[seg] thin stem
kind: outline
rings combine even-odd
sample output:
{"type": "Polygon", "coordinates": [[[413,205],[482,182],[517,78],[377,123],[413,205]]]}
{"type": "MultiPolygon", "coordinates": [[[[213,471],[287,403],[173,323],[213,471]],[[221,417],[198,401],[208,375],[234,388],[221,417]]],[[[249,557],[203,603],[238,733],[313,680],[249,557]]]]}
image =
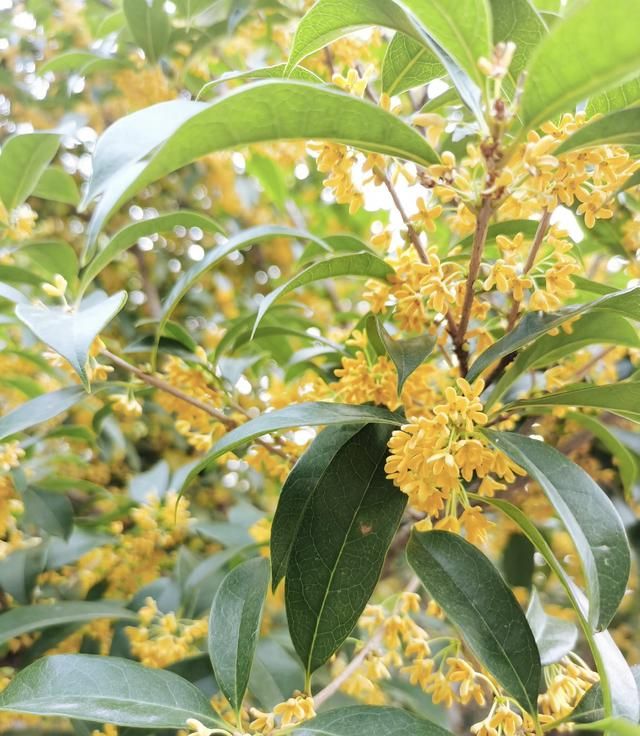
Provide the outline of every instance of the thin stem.
{"type": "Polygon", "coordinates": [[[478,214],[473,243],[460,320],[456,332],[454,343],[456,347],[456,352],[464,356],[460,366],[463,377],[468,371],[468,352],[464,347],[465,340],[473,304],[475,283],[479,273],[490,219],[493,211],[492,201],[489,196],[485,196],[478,214]]]}
{"type": "MultiPolygon", "coordinates": [[[[129,372],[147,384],[167,393],[205,412],[224,425],[229,429],[233,429],[240,424],[216,408],[184,392],[161,379],[140,369],[104,348],[101,353],[115,365],[129,372]]],[[[270,452],[289,461],[295,460],[281,448],[257,438],[255,443],[264,447],[270,452]]]]}

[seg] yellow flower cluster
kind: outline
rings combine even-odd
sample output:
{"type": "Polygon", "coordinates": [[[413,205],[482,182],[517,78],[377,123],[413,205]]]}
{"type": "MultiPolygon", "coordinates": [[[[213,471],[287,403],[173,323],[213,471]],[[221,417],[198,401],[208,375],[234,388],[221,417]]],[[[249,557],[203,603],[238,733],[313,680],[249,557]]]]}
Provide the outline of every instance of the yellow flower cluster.
{"type": "Polygon", "coordinates": [[[544,676],[547,687],[546,692],[539,696],[538,707],[541,715],[540,719],[543,724],[551,723],[567,716],[575,707],[587,691],[598,681],[598,677],[578,655],[571,653],[557,663],[544,668],[544,676]]]}
{"type": "Polygon", "coordinates": [[[277,728],[283,728],[303,722],[316,716],[312,697],[301,693],[297,693],[285,701],[276,705],[272,712],[263,712],[255,708],[250,710],[253,719],[250,725],[253,730],[265,734],[270,734],[277,728]]]}
{"type": "MultiPolygon", "coordinates": [[[[428,516],[436,518],[444,512],[447,520],[442,519],[440,528],[454,528],[457,524],[456,511],[459,502],[468,507],[462,481],[470,482],[476,477],[480,480],[479,493],[490,496],[506,487],[498,479],[511,483],[516,475],[525,473],[502,453],[490,447],[477,430],[488,422],[479,397],[485,387],[481,379],[472,385],[459,377],[456,382],[457,390],[451,385],[444,390],[444,402],[435,406],[432,411],[414,417],[393,434],[389,442],[390,453],[385,468],[388,476],[409,497],[411,505],[428,516]]],[[[460,520],[472,541],[484,540],[486,528],[478,511],[467,509],[460,520]]]]}
{"type": "Polygon", "coordinates": [[[197,652],[195,644],[206,636],[208,628],[207,619],[190,620],[178,619],[174,613],[161,614],[153,597],[146,597],[144,606],[139,610],[140,625],[126,627],[125,631],[130,641],[132,654],[141,661],[143,665],[156,668],[164,668],[197,652]]]}
{"type": "Polygon", "coordinates": [[[0,444],[0,470],[6,472],[7,472],[19,466],[21,458],[25,456],[25,451],[20,447],[20,443],[16,441],[0,444]]]}

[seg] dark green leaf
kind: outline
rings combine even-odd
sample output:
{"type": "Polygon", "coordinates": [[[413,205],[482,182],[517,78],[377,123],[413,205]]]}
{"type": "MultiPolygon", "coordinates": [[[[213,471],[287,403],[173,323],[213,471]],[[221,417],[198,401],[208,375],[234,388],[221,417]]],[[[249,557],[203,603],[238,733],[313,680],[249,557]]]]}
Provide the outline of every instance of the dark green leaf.
{"type": "Polygon", "coordinates": [[[424,361],[431,354],[437,341],[431,335],[427,334],[418,337],[399,340],[393,339],[385,329],[381,322],[378,322],[378,330],[387,352],[396,367],[398,375],[397,390],[400,395],[405,382],[410,376],[424,361]]]}
{"type": "Polygon", "coordinates": [[[123,607],[121,603],[114,601],[65,601],[52,604],[40,604],[16,607],[0,615],[0,645],[26,633],[37,632],[49,627],[72,623],[84,623],[100,619],[123,620],[135,621],[139,618],[136,613],[123,607]]]}
{"type": "Polygon", "coordinates": [[[171,31],[171,25],[167,14],[164,9],[164,0],[124,0],[122,6],[131,33],[136,42],[140,46],[151,63],[155,63],[167,48],[171,31]]]}
{"type": "Polygon", "coordinates": [[[397,32],[392,39],[387,48],[382,67],[382,91],[389,95],[397,95],[410,89],[425,85],[432,80],[445,75],[444,67],[430,49],[410,36],[397,32]]]}
{"type": "Polygon", "coordinates": [[[60,138],[59,133],[49,133],[40,132],[16,135],[11,137],[3,144],[0,156],[0,198],[8,210],[13,209],[24,202],[34,189],[43,173],[57,152],[60,138]]]}
{"type": "Polygon", "coordinates": [[[225,577],[217,591],[212,603],[209,625],[208,648],[217,683],[236,713],[240,710],[248,683],[259,634],[263,608],[269,582],[269,561],[262,556],[247,561],[237,566],[225,577]]]}
{"type": "Polygon", "coordinates": [[[274,591],[284,576],[289,559],[290,553],[298,533],[303,516],[315,493],[320,492],[322,481],[330,470],[334,459],[339,450],[361,429],[361,425],[339,425],[328,427],[317,436],[290,472],[283,486],[273,521],[270,540],[272,571],[272,584],[274,591]]]}
{"type": "Polygon", "coordinates": [[[502,357],[510,354],[542,335],[585,312],[597,309],[611,310],[635,320],[640,319],[640,288],[636,287],[607,294],[594,301],[579,305],[573,305],[557,312],[544,313],[540,312],[530,312],[525,315],[515,328],[506,335],[498,340],[475,360],[470,369],[467,379],[472,382],[487,368],[495,361],[502,357]]]}
{"type": "Polygon", "coordinates": [[[10,436],[55,417],[67,410],[86,397],[86,393],[82,386],[75,385],[45,394],[21,405],[4,416],[0,418],[0,440],[10,436]]]}
{"type": "Polygon", "coordinates": [[[527,128],[535,128],[559,113],[565,112],[592,95],[602,92],[634,76],[640,69],[637,40],[640,35],[640,0],[592,0],[585,3],[574,3],[565,18],[557,22],[535,50],[527,67],[527,77],[521,103],[523,124],[527,128]],[[596,47],[599,53],[592,53],[596,47]]]}
{"type": "Polygon", "coordinates": [[[250,442],[250,441],[263,435],[297,427],[327,425],[379,423],[393,425],[401,425],[404,421],[403,417],[384,408],[375,406],[341,404],[325,402],[306,402],[264,414],[238,427],[225,435],[214,447],[188,474],[183,484],[183,489],[220,456],[250,442]]]}
{"type": "Polygon", "coordinates": [[[364,732],[369,736],[450,736],[450,732],[429,721],[419,718],[406,710],[384,706],[353,705],[328,711],[299,726],[292,732],[294,736],[361,736],[364,732]]]}
{"type": "Polygon", "coordinates": [[[490,561],[475,547],[458,535],[443,531],[417,532],[413,531],[407,549],[408,561],[427,589],[461,633],[478,659],[510,695],[530,713],[537,713],[536,705],[542,671],[537,645],[525,616],[511,591],[490,561]]]}
{"type": "Polygon", "coordinates": [[[327,661],[343,643],[355,626],[377,583],[388,548],[395,534],[408,498],[386,478],[384,467],[391,428],[369,423],[343,445],[334,456],[306,508],[290,553],[285,580],[285,594],[288,624],[293,644],[309,674],[327,661]]]}
{"type": "Polygon", "coordinates": [[[545,666],[556,663],[571,651],[575,649],[578,637],[577,627],[569,621],[548,615],[543,608],[536,590],[533,588],[526,616],[540,652],[541,664],[545,666]]]}
{"type": "Polygon", "coordinates": [[[311,265],[266,296],[260,303],[253,329],[254,333],[268,309],[282,296],[302,286],[319,280],[332,279],[343,276],[359,276],[384,280],[394,273],[393,268],[386,263],[382,258],[368,252],[338,255],[311,265]]]}
{"type": "Polygon", "coordinates": [[[0,711],[67,717],[136,728],[158,729],[162,728],[183,729],[188,718],[196,718],[208,727],[225,726],[200,690],[179,676],[159,669],[149,669],[135,662],[119,658],[79,654],[75,655],[55,655],[40,659],[18,673],[7,688],[0,695],[0,711]]]}
{"type": "Polygon", "coordinates": [[[24,305],[17,305],[16,315],[41,341],[65,358],[76,371],[88,389],[89,383],[86,368],[90,348],[95,338],[104,328],[122,309],[127,299],[127,292],[121,291],[112,296],[99,299],[93,298],[79,305],[77,309],[70,312],[67,308],[24,305]]]}
{"type": "Polygon", "coordinates": [[[599,630],[605,629],[614,615],[625,592],[630,568],[630,552],[622,522],[610,499],[585,471],[546,443],[514,433],[486,431],[486,435],[493,444],[521,467],[540,485],[573,539],[584,571],[589,601],[589,617],[591,624],[599,630]]]}
{"type": "Polygon", "coordinates": [[[554,151],[554,155],[559,155],[582,148],[603,145],[616,145],[623,146],[640,144],[640,107],[623,110],[618,110],[597,119],[582,127],[562,142],[558,148],[554,151]]]}
{"type": "Polygon", "coordinates": [[[24,523],[33,525],[39,530],[44,531],[50,535],[67,539],[73,530],[73,508],[68,498],[64,495],[45,492],[28,488],[21,492],[25,507],[24,523]]]}

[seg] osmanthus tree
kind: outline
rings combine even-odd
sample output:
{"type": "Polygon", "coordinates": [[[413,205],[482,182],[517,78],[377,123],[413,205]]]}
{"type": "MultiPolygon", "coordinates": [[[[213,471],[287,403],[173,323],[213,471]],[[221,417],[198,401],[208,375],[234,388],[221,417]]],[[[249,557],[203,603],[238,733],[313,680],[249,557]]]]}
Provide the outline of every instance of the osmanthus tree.
{"type": "Polygon", "coordinates": [[[4,140],[0,154],[2,351],[0,435],[0,637],[2,730],[146,733],[444,736],[449,732],[496,736],[571,730],[640,734],[638,580],[628,539],[636,544],[640,453],[640,285],[640,2],[636,0],[318,0],[315,4],[270,0],[125,0],[74,5],[27,2],[2,18],[4,140]]]}

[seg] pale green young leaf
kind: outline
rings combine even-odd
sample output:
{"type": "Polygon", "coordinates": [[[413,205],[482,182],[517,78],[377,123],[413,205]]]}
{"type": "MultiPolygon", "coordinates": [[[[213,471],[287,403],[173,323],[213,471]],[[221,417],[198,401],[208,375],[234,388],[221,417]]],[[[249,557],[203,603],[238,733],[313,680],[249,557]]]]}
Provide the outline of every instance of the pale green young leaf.
{"type": "Polygon", "coordinates": [[[167,48],[171,32],[171,26],[169,18],[164,8],[164,0],[123,0],[123,10],[131,33],[136,42],[140,46],[151,63],[155,63],[167,48]]]}
{"type": "Polygon", "coordinates": [[[80,200],[80,195],[78,187],[74,178],[62,168],[55,166],[51,166],[45,169],[36,184],[32,192],[32,195],[48,200],[76,206],[80,200]]]}
{"type": "Polygon", "coordinates": [[[22,204],[33,191],[45,170],[57,152],[60,138],[60,134],[51,132],[38,132],[14,135],[4,142],[0,155],[0,197],[7,210],[11,210],[22,204]]]}
{"type": "Polygon", "coordinates": [[[640,103],[640,78],[635,78],[620,86],[609,90],[593,97],[588,101],[585,111],[589,118],[597,113],[605,114],[640,103]]]}
{"type": "Polygon", "coordinates": [[[381,75],[382,88],[383,92],[391,96],[400,94],[413,88],[423,86],[434,79],[444,76],[446,72],[440,61],[430,49],[410,36],[397,32],[388,45],[383,61],[381,75]]]}
{"type": "Polygon", "coordinates": [[[53,307],[26,305],[21,304],[16,307],[16,315],[40,340],[68,361],[81,378],[85,387],[89,389],[89,381],[86,368],[90,348],[95,338],[104,328],[123,308],[127,298],[126,292],[122,291],[108,297],[99,294],[83,303],[76,309],[70,311],[62,307],[53,307]]]}
{"type": "Polygon", "coordinates": [[[591,0],[587,2],[576,2],[570,8],[565,18],[558,21],[534,51],[527,67],[527,76],[521,102],[521,120],[526,129],[536,128],[559,113],[571,111],[579,102],[628,80],[640,72],[640,58],[637,40],[640,35],[640,0],[591,0]]]}
{"type": "Polygon", "coordinates": [[[623,146],[640,144],[640,107],[614,111],[583,126],[561,143],[559,147],[554,151],[554,155],[560,155],[577,149],[602,145],[606,144],[623,146]]]}

